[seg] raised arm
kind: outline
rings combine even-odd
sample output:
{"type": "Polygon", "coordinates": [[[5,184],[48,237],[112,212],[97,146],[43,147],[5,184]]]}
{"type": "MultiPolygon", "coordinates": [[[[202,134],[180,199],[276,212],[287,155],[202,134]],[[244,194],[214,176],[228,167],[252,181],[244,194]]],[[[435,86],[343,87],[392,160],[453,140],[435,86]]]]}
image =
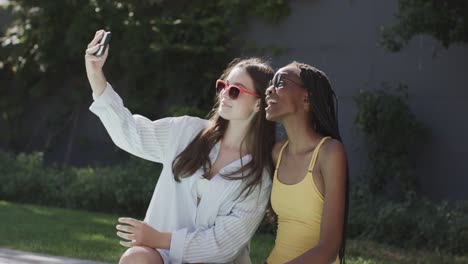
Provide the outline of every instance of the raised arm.
{"type": "Polygon", "coordinates": [[[167,154],[170,137],[173,130],[171,128],[175,126],[180,118],[164,118],[156,121],[152,121],[147,118],[140,115],[133,115],[128,109],[124,107],[122,99],[118,95],[112,88],[110,84],[106,84],[108,85],[100,96],[93,95],[95,102],[91,105],[90,110],[98,116],[102,122],[114,143],[120,148],[136,156],[149,160],[162,163],[167,154]]]}
{"type": "Polygon", "coordinates": [[[122,99],[118,95],[107,82],[102,69],[105,63],[108,54],[109,48],[107,48],[104,54],[98,58],[93,54],[98,50],[100,46],[99,42],[104,35],[104,30],[100,30],[95,33],[93,40],[89,43],[85,52],[85,63],[87,76],[92,90],[95,102],[91,105],[90,110],[100,118],[113,141],[117,146],[130,153],[145,159],[157,162],[163,162],[164,153],[168,143],[171,125],[173,124],[173,119],[168,118],[155,121],[152,121],[140,115],[132,115],[130,111],[124,107],[122,99]]]}
{"type": "Polygon", "coordinates": [[[85,63],[87,76],[93,93],[97,96],[101,95],[106,87],[106,79],[102,69],[105,62],[107,58],[109,48],[106,49],[104,54],[100,58],[93,55],[100,47],[100,41],[104,35],[105,31],[104,30],[100,30],[95,33],[93,40],[89,43],[85,52],[85,63]]]}

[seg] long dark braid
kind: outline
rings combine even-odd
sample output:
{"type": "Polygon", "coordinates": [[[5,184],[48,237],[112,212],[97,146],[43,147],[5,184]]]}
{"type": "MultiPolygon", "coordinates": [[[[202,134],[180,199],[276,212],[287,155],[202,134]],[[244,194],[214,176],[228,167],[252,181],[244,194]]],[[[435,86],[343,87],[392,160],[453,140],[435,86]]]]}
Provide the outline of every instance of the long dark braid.
{"type": "MultiPolygon", "coordinates": [[[[340,134],[338,124],[338,107],[337,98],[325,73],[307,64],[296,62],[289,64],[300,69],[300,77],[304,85],[308,92],[309,106],[311,111],[310,118],[310,123],[316,132],[324,136],[329,136],[343,143],[340,134]]],[[[349,192],[349,176],[348,165],[347,167],[346,176],[345,211],[345,215],[341,245],[339,251],[340,263],[345,264],[346,233],[346,229],[348,216],[349,192]]]]}

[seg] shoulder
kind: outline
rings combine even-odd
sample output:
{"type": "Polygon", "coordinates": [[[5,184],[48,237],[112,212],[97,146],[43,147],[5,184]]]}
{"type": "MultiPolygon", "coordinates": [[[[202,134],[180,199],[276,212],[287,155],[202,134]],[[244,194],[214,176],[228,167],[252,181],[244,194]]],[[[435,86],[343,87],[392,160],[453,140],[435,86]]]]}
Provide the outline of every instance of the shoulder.
{"type": "MultiPolygon", "coordinates": [[[[337,175],[337,172],[346,172],[347,163],[346,154],[344,146],[340,141],[332,138],[325,141],[319,151],[318,162],[320,164],[320,168],[324,176],[331,175],[337,175]]],[[[340,175],[344,173],[338,173],[340,175]]],[[[323,177],[326,179],[327,177],[323,177]]]]}
{"type": "Polygon", "coordinates": [[[184,149],[200,132],[208,126],[209,121],[197,117],[187,116],[180,116],[178,117],[169,117],[158,120],[157,122],[165,122],[170,128],[168,131],[171,144],[177,150],[176,152],[178,153],[184,149]]]}
{"type": "Polygon", "coordinates": [[[332,138],[328,138],[330,139],[325,140],[320,149],[320,153],[323,157],[327,157],[339,155],[344,155],[345,153],[345,149],[343,143],[338,140],[332,138]]]}
{"type": "Polygon", "coordinates": [[[197,117],[187,116],[181,116],[177,117],[172,117],[168,118],[173,125],[173,127],[181,132],[185,132],[190,134],[193,133],[197,133],[208,126],[209,122],[209,120],[202,119],[197,117]]]}
{"type": "Polygon", "coordinates": [[[188,125],[207,125],[209,122],[209,120],[198,118],[200,117],[196,117],[185,115],[184,116],[172,117],[171,118],[175,124],[176,123],[188,125]]]}
{"type": "Polygon", "coordinates": [[[284,145],[286,142],[286,140],[284,140],[276,142],[273,148],[272,153],[272,158],[275,163],[277,162],[281,149],[284,145]]]}

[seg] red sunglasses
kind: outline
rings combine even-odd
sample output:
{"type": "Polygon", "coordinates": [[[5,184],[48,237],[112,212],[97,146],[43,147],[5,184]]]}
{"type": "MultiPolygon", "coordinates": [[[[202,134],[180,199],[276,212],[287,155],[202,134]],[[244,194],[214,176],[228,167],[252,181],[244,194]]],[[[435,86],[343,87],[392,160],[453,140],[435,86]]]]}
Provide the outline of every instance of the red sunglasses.
{"type": "Polygon", "coordinates": [[[245,93],[252,96],[257,97],[259,97],[259,95],[246,89],[234,84],[229,85],[226,81],[218,79],[216,82],[216,90],[218,94],[221,93],[222,90],[226,89],[227,92],[230,99],[234,100],[238,98],[238,97],[241,93],[245,93]]]}

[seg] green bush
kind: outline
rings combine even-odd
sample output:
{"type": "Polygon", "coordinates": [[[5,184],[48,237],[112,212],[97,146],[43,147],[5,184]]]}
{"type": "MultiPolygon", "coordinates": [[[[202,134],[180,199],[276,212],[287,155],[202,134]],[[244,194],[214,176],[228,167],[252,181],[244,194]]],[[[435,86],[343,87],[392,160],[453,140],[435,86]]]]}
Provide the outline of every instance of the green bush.
{"type": "Polygon", "coordinates": [[[78,168],[56,165],[48,167],[44,166],[41,153],[21,154],[15,157],[10,154],[0,152],[0,200],[5,200],[17,202],[86,210],[113,213],[122,213],[141,217],[145,213],[161,170],[161,165],[140,159],[132,158],[124,164],[118,165],[112,167],[78,168]]]}
{"type": "Polygon", "coordinates": [[[402,248],[426,249],[430,250],[447,252],[452,254],[461,255],[466,253],[466,245],[468,245],[468,202],[436,202],[421,198],[409,198],[403,202],[397,202],[382,198],[377,198],[374,196],[366,196],[356,197],[355,194],[351,201],[349,218],[348,223],[348,238],[361,238],[393,245],[402,248]]]}
{"type": "MultiPolygon", "coordinates": [[[[84,210],[123,214],[141,218],[145,213],[161,169],[161,165],[133,157],[126,163],[110,167],[78,168],[63,166],[43,166],[42,153],[12,155],[0,151],[0,200],[84,210]]],[[[366,185],[353,187],[348,225],[348,238],[362,238],[389,244],[404,248],[409,247],[443,251],[454,254],[464,254],[468,239],[468,203],[431,202],[422,198],[408,197],[405,202],[397,202],[369,195],[366,185]]],[[[261,223],[258,232],[274,234],[277,226],[265,220],[261,223]]]]}
{"type": "Polygon", "coordinates": [[[415,117],[412,113],[407,103],[408,95],[406,86],[400,85],[396,90],[386,85],[382,90],[368,91],[363,91],[355,97],[355,102],[357,103],[358,111],[355,122],[364,134],[368,155],[372,168],[371,172],[367,176],[367,183],[372,194],[379,195],[389,195],[403,198],[409,193],[417,192],[419,186],[417,176],[414,171],[415,164],[415,160],[423,146],[427,142],[428,136],[428,131],[415,117]]]}

